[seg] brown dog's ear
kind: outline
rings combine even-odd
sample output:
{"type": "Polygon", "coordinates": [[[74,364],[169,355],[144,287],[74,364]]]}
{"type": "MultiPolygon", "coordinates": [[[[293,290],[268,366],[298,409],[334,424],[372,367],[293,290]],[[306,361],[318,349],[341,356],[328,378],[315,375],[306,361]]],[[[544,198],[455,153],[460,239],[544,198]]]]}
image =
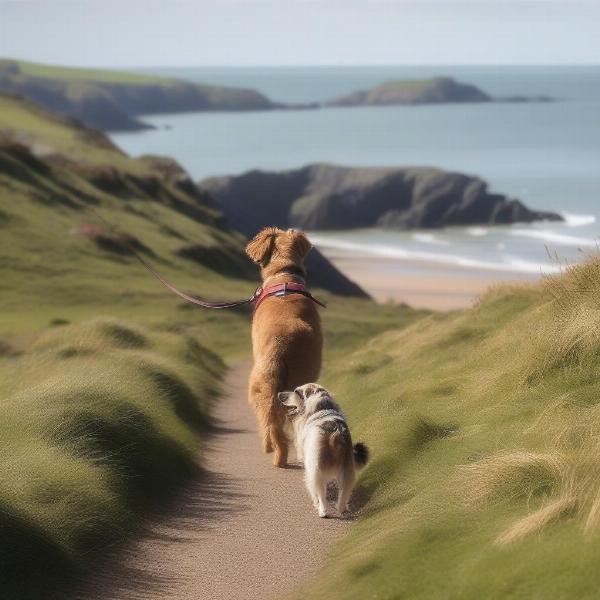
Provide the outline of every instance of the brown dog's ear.
{"type": "Polygon", "coordinates": [[[282,231],[275,227],[268,227],[259,232],[247,245],[246,252],[252,261],[258,264],[268,263],[270,257],[273,250],[275,240],[278,234],[282,231]]]}
{"type": "Polygon", "coordinates": [[[297,253],[302,260],[308,253],[312,247],[312,245],[305,234],[302,231],[290,230],[289,231],[293,237],[293,246],[297,253]]]}

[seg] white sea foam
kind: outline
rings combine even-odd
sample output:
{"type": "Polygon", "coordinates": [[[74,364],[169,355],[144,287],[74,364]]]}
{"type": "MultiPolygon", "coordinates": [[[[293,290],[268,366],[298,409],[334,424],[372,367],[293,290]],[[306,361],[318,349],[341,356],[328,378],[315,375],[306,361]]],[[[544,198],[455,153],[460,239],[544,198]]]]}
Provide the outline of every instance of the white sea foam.
{"type": "Polygon", "coordinates": [[[598,240],[596,239],[573,236],[559,233],[551,230],[533,229],[511,229],[509,232],[510,235],[540,240],[551,244],[564,246],[594,248],[598,247],[598,240]]]}
{"type": "Polygon", "coordinates": [[[472,236],[477,237],[485,236],[487,235],[489,231],[487,228],[483,227],[471,227],[467,229],[467,233],[472,236]]]}
{"type": "Polygon", "coordinates": [[[596,215],[583,215],[560,212],[561,216],[565,219],[565,224],[570,227],[576,227],[588,225],[592,224],[596,222],[596,215]]]}
{"type": "Polygon", "coordinates": [[[441,265],[453,266],[462,268],[487,271],[538,274],[546,274],[560,272],[560,265],[535,263],[517,257],[505,255],[501,257],[501,261],[495,262],[475,259],[464,256],[442,253],[408,250],[399,246],[387,246],[375,244],[350,242],[345,240],[310,234],[311,241],[318,247],[344,250],[356,253],[395,259],[425,262],[441,265]]]}
{"type": "Polygon", "coordinates": [[[412,234],[412,237],[417,241],[428,244],[435,245],[441,245],[445,246],[449,245],[449,242],[445,240],[438,238],[435,234],[429,233],[420,232],[412,234]]]}

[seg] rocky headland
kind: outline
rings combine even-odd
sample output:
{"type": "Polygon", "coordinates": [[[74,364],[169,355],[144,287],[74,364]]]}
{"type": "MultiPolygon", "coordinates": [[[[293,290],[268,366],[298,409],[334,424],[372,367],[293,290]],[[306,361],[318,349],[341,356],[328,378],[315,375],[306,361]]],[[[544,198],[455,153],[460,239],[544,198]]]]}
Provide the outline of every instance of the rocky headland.
{"type": "Polygon", "coordinates": [[[214,111],[314,110],[319,108],[450,103],[503,102],[547,102],[553,99],[543,96],[514,96],[495,99],[475,86],[458,82],[449,77],[440,77],[424,80],[408,80],[387,82],[370,90],[360,91],[323,103],[286,104],[273,101],[261,93],[251,89],[210,85],[171,78],[115,71],[66,68],[0,58],[0,92],[16,94],[40,104],[47,109],[76,119],[89,126],[106,131],[131,130],[150,128],[140,117],[149,114],[214,111]]]}
{"type": "Polygon", "coordinates": [[[0,91],[20,95],[40,104],[49,110],[78,119],[87,125],[104,130],[132,130],[150,127],[139,119],[139,115],[195,111],[244,111],[267,110],[281,107],[258,92],[250,89],[213,86],[166,78],[96,70],[82,70],[41,65],[11,60],[0,60],[0,91]]]}
{"type": "Polygon", "coordinates": [[[487,183],[478,177],[431,168],[356,168],[322,164],[311,164],[300,169],[277,172],[251,171],[241,175],[205,179],[198,185],[213,197],[233,227],[251,235],[264,226],[296,227],[311,230],[335,230],[368,227],[381,227],[401,229],[434,228],[457,225],[491,225],[544,220],[561,221],[562,217],[556,213],[532,210],[519,201],[489,191],[487,183]]]}

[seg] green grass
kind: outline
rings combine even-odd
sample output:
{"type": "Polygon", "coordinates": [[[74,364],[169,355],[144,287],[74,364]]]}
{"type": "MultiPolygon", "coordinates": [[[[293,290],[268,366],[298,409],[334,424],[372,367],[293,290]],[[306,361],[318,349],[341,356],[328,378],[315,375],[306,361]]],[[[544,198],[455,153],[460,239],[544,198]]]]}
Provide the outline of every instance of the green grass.
{"type": "Polygon", "coordinates": [[[35,63],[18,60],[4,59],[0,61],[0,71],[4,65],[13,63],[17,65],[23,75],[28,77],[45,78],[68,82],[73,81],[87,81],[109,83],[144,84],[151,83],[168,83],[173,80],[169,78],[153,76],[125,71],[120,71],[100,69],[94,69],[60,66],[51,65],[40,63],[35,63]]]}
{"type": "Polygon", "coordinates": [[[184,289],[209,297],[243,296],[254,291],[256,270],[242,259],[244,239],[223,225],[217,212],[187,186],[176,166],[153,160],[132,160],[105,143],[104,138],[72,125],[28,103],[0,96],[0,126],[5,138],[0,144],[0,485],[0,598],[50,598],[59,587],[54,579],[83,572],[101,550],[128,535],[150,507],[196,468],[201,439],[210,424],[210,404],[216,397],[225,365],[208,347],[231,359],[248,351],[247,313],[240,311],[219,315],[189,309],[158,284],[133,257],[106,243],[122,233],[132,234],[158,269],[184,289]],[[229,277],[218,272],[213,263],[219,258],[229,277]],[[32,147],[34,154],[14,145],[15,139],[32,147]],[[192,258],[181,257],[182,248],[195,248],[192,258]],[[98,215],[118,227],[107,227],[98,215]],[[93,237],[100,230],[104,238],[93,237]]]}
{"type": "Polygon", "coordinates": [[[373,459],[361,476],[359,499],[367,504],[347,536],[334,546],[322,574],[298,598],[391,599],[446,598],[595,598],[600,580],[596,566],[600,555],[600,361],[600,258],[531,287],[501,287],[492,291],[474,309],[447,315],[430,315],[375,337],[349,356],[341,354],[327,365],[322,382],[332,389],[348,415],[355,439],[369,443],[373,459]]]}
{"type": "Polygon", "coordinates": [[[380,85],[377,89],[387,89],[410,92],[419,93],[436,83],[436,78],[429,78],[431,79],[411,80],[395,80],[386,82],[380,85]]]}
{"type": "Polygon", "coordinates": [[[79,572],[107,543],[121,541],[133,528],[141,511],[153,505],[195,468],[200,438],[210,426],[209,407],[216,396],[225,364],[202,345],[202,338],[185,333],[173,333],[112,318],[99,318],[76,325],[65,325],[46,330],[20,356],[0,358],[2,417],[0,421],[0,530],[2,534],[0,594],[3,598],[40,598],[39,585],[58,571],[62,574],[79,572]]]}
{"type": "Polygon", "coordinates": [[[78,161],[84,164],[110,164],[127,171],[141,174],[149,172],[143,163],[131,159],[116,149],[108,139],[99,132],[71,125],[62,117],[49,112],[35,104],[0,93],[0,143],[4,137],[34,147],[37,153],[45,155],[60,155],[70,157],[76,157],[78,161]]]}
{"type": "Polygon", "coordinates": [[[133,312],[156,315],[162,306],[176,314],[186,315],[172,298],[131,255],[121,254],[98,244],[85,231],[99,227],[105,235],[131,234],[153,254],[147,256],[159,270],[181,287],[207,297],[230,297],[250,295],[255,284],[255,270],[244,258],[242,236],[221,225],[221,216],[199,196],[195,196],[179,185],[180,174],[172,176],[156,167],[156,161],[131,160],[114,149],[100,147],[92,141],[82,144],[77,129],[60,120],[53,121],[43,110],[39,114],[26,103],[0,97],[0,123],[13,123],[39,146],[55,144],[60,150],[58,159],[36,158],[0,144],[0,267],[3,273],[0,289],[3,310],[0,315],[0,330],[6,336],[45,326],[51,318],[63,318],[71,321],[91,316],[110,307],[110,314],[127,316],[133,312]],[[188,258],[183,257],[186,247],[195,249],[188,258]],[[70,140],[75,140],[75,148],[69,148],[70,140]],[[113,231],[104,221],[117,227],[113,231]],[[214,266],[221,257],[219,269],[214,266]]]}
{"type": "MultiPolygon", "coordinates": [[[[244,238],[224,225],[220,216],[202,195],[193,194],[178,167],[164,161],[129,159],[95,135],[26,102],[0,96],[0,126],[5,138],[0,144],[0,478],[0,598],[50,598],[60,587],[54,579],[86,572],[93,558],[107,546],[129,535],[152,501],[157,501],[193,471],[226,362],[250,357],[249,310],[209,311],[189,306],[167,292],[135,259],[118,247],[119,234],[132,235],[151,264],[180,288],[210,299],[248,298],[258,283],[258,272],[243,255],[244,238]],[[15,140],[30,146],[32,152],[14,146],[15,140]],[[117,226],[108,228],[102,218],[117,226]]],[[[331,306],[324,312],[327,357],[335,358],[391,327],[412,321],[422,313],[392,306],[378,307],[364,301],[336,298],[318,289],[314,292],[331,306]]]]}
{"type": "Polygon", "coordinates": [[[205,110],[261,110],[275,107],[265,96],[253,90],[200,84],[177,79],[116,71],[68,68],[10,60],[0,58],[0,91],[21,95],[42,105],[49,109],[73,117],[86,124],[104,130],[133,130],[147,127],[134,115],[205,110]]]}
{"type": "MultiPolygon", "coordinates": [[[[37,147],[37,157],[0,142],[0,468],[0,597],[50,597],[52,575],[80,572],[106,544],[123,539],[144,512],[150,498],[158,498],[192,471],[226,361],[249,356],[249,312],[190,309],[168,293],[131,257],[114,247],[120,233],[132,234],[150,261],[180,288],[214,299],[250,296],[258,275],[243,259],[244,238],[224,226],[213,207],[182,184],[183,173],[155,161],[130,159],[65,122],[13,99],[0,106],[0,129],[37,147]],[[104,226],[98,214],[119,227],[102,229],[110,244],[84,232],[104,226]]],[[[596,596],[600,499],[600,367],[600,259],[533,287],[498,287],[473,309],[444,315],[341,298],[314,290],[330,307],[322,312],[326,336],[323,380],[347,412],[354,437],[370,445],[373,459],[360,478],[358,498],[363,506],[361,517],[331,551],[327,567],[299,597],[364,599],[427,598],[592,598],[596,596]]]]}

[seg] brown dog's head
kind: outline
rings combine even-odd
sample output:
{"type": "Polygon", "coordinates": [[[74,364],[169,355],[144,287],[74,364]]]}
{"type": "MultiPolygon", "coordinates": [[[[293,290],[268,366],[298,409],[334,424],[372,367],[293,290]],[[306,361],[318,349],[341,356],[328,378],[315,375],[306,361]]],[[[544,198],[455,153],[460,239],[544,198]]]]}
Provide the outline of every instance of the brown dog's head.
{"type": "Polygon", "coordinates": [[[268,227],[259,232],[248,244],[246,248],[247,255],[256,263],[260,265],[263,280],[282,271],[291,270],[305,272],[304,259],[312,246],[304,233],[290,229],[285,231],[275,227],[268,227]]]}

